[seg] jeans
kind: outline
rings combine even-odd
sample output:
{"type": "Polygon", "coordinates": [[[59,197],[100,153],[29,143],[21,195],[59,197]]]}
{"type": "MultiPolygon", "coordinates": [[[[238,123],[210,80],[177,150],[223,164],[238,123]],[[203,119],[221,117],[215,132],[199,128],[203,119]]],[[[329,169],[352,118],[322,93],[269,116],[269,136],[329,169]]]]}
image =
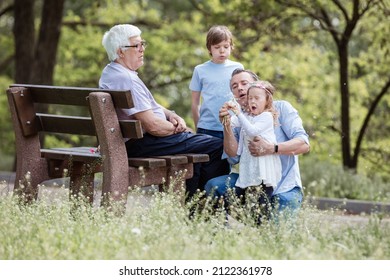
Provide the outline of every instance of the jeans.
{"type": "Polygon", "coordinates": [[[218,131],[205,129],[201,128],[197,128],[197,133],[210,135],[216,137],[223,139],[223,131],[218,131]]]}
{"type": "Polygon", "coordinates": [[[204,188],[207,196],[213,195],[213,197],[220,197],[225,195],[229,187],[230,188],[234,188],[239,174],[237,173],[232,173],[230,174],[221,176],[213,178],[207,182],[204,188]]]}
{"type": "MultiPolygon", "coordinates": [[[[303,196],[301,189],[298,185],[292,189],[286,192],[276,194],[271,197],[271,203],[273,207],[277,207],[277,211],[280,212],[286,210],[289,212],[296,212],[301,207],[303,196]]],[[[220,197],[226,195],[228,188],[234,188],[239,175],[240,174],[234,173],[230,173],[232,174],[220,176],[212,179],[207,182],[205,186],[206,195],[213,195],[213,197],[220,197]]],[[[242,194],[241,190],[235,190],[235,193],[239,195],[242,194]]]]}
{"type": "Polygon", "coordinates": [[[188,132],[180,133],[163,137],[154,136],[150,134],[146,133],[142,139],[132,139],[126,142],[126,146],[128,157],[138,157],[159,156],[190,153],[195,153],[208,154],[210,159],[209,162],[194,164],[194,176],[190,179],[186,180],[186,190],[188,198],[190,198],[197,192],[197,188],[203,192],[205,183],[212,178],[227,174],[229,171],[229,165],[226,159],[222,160],[221,158],[223,150],[223,140],[219,138],[203,134],[195,134],[188,132]]]}

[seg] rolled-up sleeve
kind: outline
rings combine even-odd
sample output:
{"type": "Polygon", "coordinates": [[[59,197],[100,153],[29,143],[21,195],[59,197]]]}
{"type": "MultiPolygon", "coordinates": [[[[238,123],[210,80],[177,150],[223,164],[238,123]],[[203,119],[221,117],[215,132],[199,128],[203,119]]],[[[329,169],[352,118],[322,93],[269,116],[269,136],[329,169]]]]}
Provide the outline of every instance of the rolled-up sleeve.
{"type": "Polygon", "coordinates": [[[275,106],[279,113],[279,123],[275,130],[277,139],[278,142],[282,142],[297,138],[301,139],[310,146],[309,137],[303,126],[302,120],[298,112],[289,102],[285,101],[275,101],[275,106]]]}

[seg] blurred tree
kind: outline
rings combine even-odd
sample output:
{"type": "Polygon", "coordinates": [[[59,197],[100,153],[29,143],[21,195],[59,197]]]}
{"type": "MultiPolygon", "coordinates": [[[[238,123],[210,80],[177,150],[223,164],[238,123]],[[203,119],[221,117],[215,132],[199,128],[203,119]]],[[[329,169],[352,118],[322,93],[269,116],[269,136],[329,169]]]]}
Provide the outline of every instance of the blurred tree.
{"type": "Polygon", "coordinates": [[[59,0],[55,1],[45,0],[43,3],[38,37],[35,41],[35,17],[34,6],[35,0],[14,0],[14,29],[13,29],[15,45],[15,83],[22,83],[45,84],[53,84],[53,76],[57,53],[57,48],[60,36],[63,9],[65,0],[59,0]]]}
{"type": "MultiPolygon", "coordinates": [[[[14,0],[14,25],[13,29],[15,46],[15,83],[42,84],[53,85],[53,78],[54,68],[56,64],[57,48],[61,31],[61,25],[63,9],[65,0],[59,0],[55,1],[45,0],[43,3],[38,37],[35,41],[35,13],[34,8],[35,0],[14,0]]],[[[48,109],[47,106],[41,105],[41,111],[43,112],[48,109]]],[[[40,139],[43,146],[45,136],[40,134],[40,139]]],[[[13,168],[15,170],[15,163],[13,168]]]]}
{"type": "MultiPolygon", "coordinates": [[[[346,27],[345,17],[337,2],[345,6],[347,19],[353,18],[352,8],[356,1],[331,1],[224,0],[202,1],[160,0],[138,1],[114,0],[66,0],[63,7],[61,27],[57,55],[50,61],[55,62],[52,83],[62,85],[96,87],[102,70],[108,60],[100,41],[104,32],[114,25],[120,23],[135,24],[141,28],[143,37],[149,44],[145,54],[145,64],[138,72],[159,102],[184,116],[188,124],[192,125],[190,110],[191,96],[188,87],[194,66],[209,59],[205,44],[206,31],[214,24],[225,24],[231,29],[235,39],[235,48],[232,59],[239,61],[277,86],[277,98],[287,99],[297,108],[311,137],[312,152],[322,160],[328,160],[339,163],[343,161],[340,137],[342,129],[341,106],[339,74],[339,52],[333,38],[327,30],[322,27],[319,21],[293,5],[304,5],[322,16],[321,11],[326,11],[340,39],[346,27]]],[[[348,82],[350,103],[349,112],[350,142],[357,141],[361,133],[361,152],[351,154],[350,159],[360,156],[360,161],[366,173],[388,174],[385,154],[389,155],[390,122],[382,121],[388,117],[390,98],[385,94],[378,102],[366,128],[361,129],[374,99],[384,87],[390,71],[388,44],[389,33],[388,14],[389,0],[362,1],[359,9],[370,3],[369,9],[359,19],[351,34],[348,46],[348,82]]],[[[21,76],[34,70],[15,71],[14,58],[16,46],[22,44],[23,51],[32,59],[38,58],[36,49],[38,45],[26,42],[39,41],[40,35],[36,28],[23,39],[17,42],[12,38],[14,1],[4,0],[0,4],[0,42],[2,49],[0,56],[0,84],[4,89],[15,79],[17,71],[21,76]]],[[[0,124],[2,129],[1,142],[10,144],[0,148],[0,153],[12,153],[12,142],[9,122],[7,117],[4,95],[0,95],[0,124]]],[[[24,26],[25,30],[32,30],[32,26],[41,27],[42,11],[45,1],[36,0],[31,20],[25,15],[24,24],[30,22],[29,26],[24,26]]],[[[67,145],[86,143],[79,139],[59,139],[49,138],[46,145],[58,145],[60,140],[67,145]]],[[[36,67],[32,63],[24,62],[17,67],[36,67]]],[[[20,1],[27,7],[31,6],[32,0],[20,1]]],[[[18,12],[31,12],[30,8],[18,12]]]]}
{"type": "MultiPolygon", "coordinates": [[[[372,94],[374,97],[368,105],[368,110],[357,136],[355,146],[352,153],[351,142],[351,130],[350,126],[351,122],[350,113],[350,79],[351,75],[350,70],[350,52],[354,42],[353,38],[353,34],[358,32],[358,25],[363,23],[364,17],[375,14],[380,18],[386,21],[390,12],[388,5],[389,1],[379,0],[356,0],[344,2],[339,0],[325,1],[321,0],[311,1],[289,1],[277,0],[277,2],[286,7],[290,7],[313,19],[319,30],[323,30],[330,34],[337,48],[339,67],[339,83],[341,102],[341,131],[340,131],[342,150],[343,166],[352,169],[357,169],[360,150],[369,122],[375,111],[380,101],[389,90],[390,86],[390,76],[388,73],[381,76],[380,82],[375,89],[376,93],[372,94]]],[[[381,36],[380,40],[383,45],[380,49],[385,49],[384,53],[387,57],[390,50],[388,32],[386,37],[381,36]]],[[[381,64],[390,62],[384,56],[381,64]]],[[[388,31],[389,22],[387,22],[387,26],[385,26],[383,31],[388,31]]],[[[377,23],[381,26],[380,22],[377,23]]]]}
{"type": "Polygon", "coordinates": [[[379,116],[388,107],[389,101],[384,96],[389,93],[390,79],[389,73],[390,27],[388,19],[390,2],[386,0],[355,0],[351,1],[299,0],[285,1],[281,0],[269,1],[238,0],[224,1],[206,1],[196,0],[191,2],[196,9],[202,13],[205,19],[217,20],[235,28],[239,43],[236,52],[246,67],[256,71],[264,78],[270,79],[289,95],[288,100],[297,105],[298,110],[307,117],[303,119],[313,138],[313,148],[322,154],[332,157],[339,153],[344,167],[356,170],[364,139],[366,139],[364,156],[370,161],[374,159],[382,169],[386,169],[386,158],[390,157],[387,140],[390,135],[390,126],[380,118],[373,119],[375,111],[379,116]],[[341,153],[334,148],[338,146],[330,135],[337,133],[341,144],[341,153]],[[340,118],[335,115],[335,105],[340,106],[340,118]],[[381,123],[382,130],[374,130],[375,123],[381,123]],[[315,110],[309,105],[319,104],[319,110],[315,110]],[[333,72],[332,68],[337,68],[338,78],[333,72]],[[367,135],[367,131],[371,127],[370,132],[376,136],[367,135]],[[335,90],[339,90],[339,97],[334,95],[335,90]],[[333,83],[337,78],[339,82],[336,87],[333,83]],[[291,94],[295,97],[296,101],[291,100],[291,94]],[[301,110],[303,102],[307,105],[301,110]],[[362,95],[362,91],[371,93],[362,95]],[[351,96],[355,102],[351,104],[351,96]],[[381,135],[374,131],[382,131],[381,135]],[[355,141],[353,150],[351,143],[355,141]],[[339,65],[333,65],[336,60],[339,65]]]}

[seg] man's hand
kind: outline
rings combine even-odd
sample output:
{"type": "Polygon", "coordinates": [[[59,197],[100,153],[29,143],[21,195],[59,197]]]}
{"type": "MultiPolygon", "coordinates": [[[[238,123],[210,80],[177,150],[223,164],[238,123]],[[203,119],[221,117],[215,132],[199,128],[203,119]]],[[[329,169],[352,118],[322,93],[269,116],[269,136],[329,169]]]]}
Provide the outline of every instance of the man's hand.
{"type": "Polygon", "coordinates": [[[221,123],[223,123],[223,120],[225,116],[229,116],[229,113],[227,107],[227,103],[228,102],[224,103],[222,107],[220,108],[219,113],[219,118],[221,123]]]}
{"type": "Polygon", "coordinates": [[[228,104],[229,103],[225,102],[219,111],[219,119],[221,123],[222,123],[225,129],[230,128],[230,115],[228,111],[228,104]]]}
{"type": "Polygon", "coordinates": [[[225,103],[227,107],[227,109],[232,111],[235,115],[239,115],[241,110],[241,108],[239,104],[235,101],[229,101],[225,103]]]}
{"type": "Polygon", "coordinates": [[[271,143],[261,137],[257,136],[252,140],[254,141],[249,141],[248,147],[250,152],[252,156],[262,156],[272,154],[274,153],[274,144],[271,143]]]}
{"type": "Polygon", "coordinates": [[[187,129],[186,123],[185,123],[184,119],[180,117],[180,116],[173,112],[171,112],[169,116],[169,122],[171,122],[175,127],[175,129],[174,134],[186,131],[187,129]]]}

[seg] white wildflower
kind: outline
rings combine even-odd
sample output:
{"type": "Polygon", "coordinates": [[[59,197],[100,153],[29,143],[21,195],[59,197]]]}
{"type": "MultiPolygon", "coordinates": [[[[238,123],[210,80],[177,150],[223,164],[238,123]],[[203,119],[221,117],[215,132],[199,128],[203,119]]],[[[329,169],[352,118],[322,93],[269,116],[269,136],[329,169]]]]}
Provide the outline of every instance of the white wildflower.
{"type": "Polygon", "coordinates": [[[141,234],[141,230],[138,228],[133,228],[131,231],[132,233],[136,235],[140,235],[141,234]]]}

